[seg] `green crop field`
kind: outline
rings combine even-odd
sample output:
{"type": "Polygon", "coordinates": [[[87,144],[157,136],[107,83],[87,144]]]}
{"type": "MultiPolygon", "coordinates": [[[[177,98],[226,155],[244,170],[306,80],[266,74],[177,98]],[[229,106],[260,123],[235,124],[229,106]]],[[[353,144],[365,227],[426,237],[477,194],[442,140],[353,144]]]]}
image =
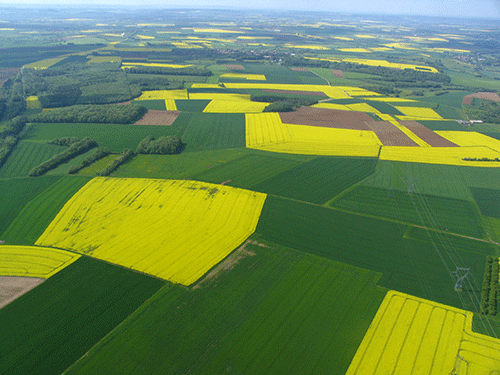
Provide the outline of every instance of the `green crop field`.
{"type": "Polygon", "coordinates": [[[481,286],[484,271],[485,257],[478,257],[476,253],[457,248],[452,254],[444,243],[429,244],[423,241],[412,240],[404,237],[407,226],[393,222],[339,211],[328,208],[271,196],[268,196],[266,200],[256,232],[265,240],[337,261],[383,273],[380,283],[384,287],[461,308],[463,301],[454,290],[455,281],[448,271],[453,266],[457,253],[460,258],[460,263],[470,267],[476,281],[481,286]]]}
{"type": "MultiPolygon", "coordinates": [[[[22,178],[0,179],[0,191],[2,192],[0,208],[0,216],[3,220],[0,220],[0,235],[5,231],[10,224],[16,217],[26,204],[46,189],[57,181],[60,177],[52,176],[42,176],[38,178],[22,178]]],[[[0,241],[4,238],[0,236],[0,241]]]]}
{"type": "Polygon", "coordinates": [[[413,190],[421,194],[473,201],[473,198],[461,171],[460,167],[456,166],[435,164],[409,163],[380,160],[377,165],[376,173],[373,174],[363,182],[363,186],[376,187],[403,191],[413,190]]]}
{"type": "Polygon", "coordinates": [[[158,137],[169,135],[180,135],[185,128],[177,126],[165,126],[143,125],[139,126],[129,125],[103,124],[83,124],[77,123],[73,124],[63,123],[54,123],[52,124],[35,124],[31,125],[27,132],[26,138],[30,140],[50,140],[69,136],[81,138],[90,137],[96,140],[101,147],[106,147],[115,152],[120,152],[125,148],[135,149],[141,140],[148,136],[158,137]]]}
{"type": "Polygon", "coordinates": [[[480,210],[483,215],[495,218],[500,219],[500,190],[493,189],[477,188],[471,188],[471,190],[480,210]]]}
{"type": "Polygon", "coordinates": [[[353,158],[331,157],[320,157],[307,162],[257,184],[252,189],[269,194],[277,195],[298,200],[319,204],[324,203],[347,188],[367,177],[375,171],[377,160],[373,158],[353,158]]]}
{"type": "Polygon", "coordinates": [[[165,287],[149,301],[140,308],[116,330],[67,371],[67,374],[92,374],[99,372],[110,374],[174,374],[182,373],[220,374],[228,371],[233,374],[344,374],[386,291],[376,285],[379,274],[270,244],[249,243],[238,257],[231,271],[220,270],[200,282],[191,291],[173,286],[165,287]],[[347,287],[351,292],[345,293],[347,287]]]}
{"type": "Polygon", "coordinates": [[[344,195],[339,199],[329,203],[330,206],[343,209],[352,212],[364,213],[378,217],[389,218],[398,222],[414,224],[479,238],[484,238],[484,230],[481,225],[480,215],[475,204],[469,201],[426,195],[416,191],[405,191],[363,186],[359,186],[344,195]]]}
{"type": "Polygon", "coordinates": [[[419,120],[418,122],[421,124],[434,131],[440,131],[438,130],[447,131],[465,131],[470,130],[465,126],[455,121],[425,120],[419,120]]]}
{"type": "Polygon", "coordinates": [[[7,178],[24,176],[28,176],[32,169],[53,156],[63,151],[65,147],[55,145],[51,145],[43,143],[38,143],[25,141],[21,141],[15,148],[11,155],[7,160],[7,161],[0,169],[0,178],[7,178]]]}
{"type": "Polygon", "coordinates": [[[389,104],[384,102],[365,100],[365,102],[374,108],[385,114],[394,115],[403,115],[403,113],[402,113],[393,106],[389,104]]]}
{"type": "Polygon", "coordinates": [[[245,147],[245,118],[244,114],[195,113],[181,113],[177,118],[173,126],[177,127],[185,127],[185,131],[181,135],[181,139],[186,145],[185,152],[229,148],[236,148],[245,147]]]}
{"type": "Polygon", "coordinates": [[[88,351],[95,344],[111,331],[163,285],[162,281],[90,258],[82,257],[77,261],[50,278],[30,292],[0,310],[0,333],[2,340],[0,347],[0,374],[11,375],[20,375],[59,374],[88,351]]]}
{"type": "Polygon", "coordinates": [[[134,101],[134,103],[137,103],[143,106],[149,110],[166,110],[165,100],[136,100],[138,101],[134,101]]]}
{"type": "Polygon", "coordinates": [[[205,108],[210,102],[210,100],[190,99],[176,99],[175,101],[177,109],[180,111],[185,112],[202,112],[205,108]]]}
{"type": "Polygon", "coordinates": [[[461,165],[460,170],[466,182],[469,187],[479,188],[494,189],[500,189],[500,168],[478,168],[462,166],[461,165]]]}
{"type": "MultiPolygon", "coordinates": [[[[30,245],[34,243],[68,200],[82,187],[91,179],[89,177],[62,177],[26,204],[2,235],[2,239],[8,244],[23,244],[30,245]]],[[[43,178],[38,176],[36,179],[43,178]]]]}

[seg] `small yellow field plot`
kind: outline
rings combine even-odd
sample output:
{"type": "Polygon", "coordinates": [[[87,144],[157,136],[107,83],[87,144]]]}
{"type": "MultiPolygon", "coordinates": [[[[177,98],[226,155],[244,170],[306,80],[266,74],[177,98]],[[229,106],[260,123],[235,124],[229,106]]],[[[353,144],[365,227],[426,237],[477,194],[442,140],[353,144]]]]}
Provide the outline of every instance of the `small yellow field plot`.
{"type": "Polygon", "coordinates": [[[384,98],[379,97],[375,98],[369,98],[369,100],[379,101],[384,102],[391,102],[389,103],[395,102],[393,103],[402,102],[417,102],[416,100],[401,98],[396,98],[390,97],[384,98]]]}
{"type": "Polygon", "coordinates": [[[26,108],[29,109],[38,109],[42,108],[42,105],[39,100],[37,96],[28,96],[26,99],[26,108]]]}
{"type": "Polygon", "coordinates": [[[344,52],[364,53],[369,53],[373,52],[369,49],[361,48],[338,48],[337,50],[344,52]]]}
{"type": "Polygon", "coordinates": [[[451,165],[481,167],[500,167],[500,163],[496,162],[474,161],[462,160],[465,158],[480,159],[484,158],[491,159],[500,158],[500,152],[494,150],[486,146],[466,147],[399,147],[383,146],[379,158],[383,160],[399,161],[408,162],[451,165]]]}
{"type": "Polygon", "coordinates": [[[416,107],[396,106],[395,108],[405,115],[410,117],[422,119],[444,119],[432,109],[430,108],[416,107]]]}
{"type": "Polygon", "coordinates": [[[384,46],[398,49],[413,50],[417,50],[417,48],[415,48],[409,45],[410,44],[402,43],[396,43],[398,42],[394,43],[384,44],[384,46]]]}
{"type": "Polygon", "coordinates": [[[331,103],[318,103],[311,106],[317,108],[322,108],[338,110],[342,110],[351,111],[351,109],[346,105],[331,103]]]}
{"type": "Polygon", "coordinates": [[[371,51],[378,52],[387,51],[391,50],[391,48],[385,47],[373,47],[369,48],[371,51]]]}
{"type": "Polygon", "coordinates": [[[236,34],[234,33],[240,34],[244,34],[244,32],[243,31],[231,30],[227,29],[209,28],[181,28],[184,29],[190,29],[194,31],[192,32],[207,33],[231,33],[236,34]]]}
{"type": "Polygon", "coordinates": [[[304,49],[319,50],[329,50],[330,48],[324,46],[312,45],[292,45],[288,44],[284,46],[290,48],[304,49]]]}
{"type": "Polygon", "coordinates": [[[349,41],[353,40],[353,38],[347,37],[345,37],[335,36],[331,38],[339,40],[349,41]]]}
{"type": "Polygon", "coordinates": [[[142,40],[146,40],[155,39],[155,37],[154,36],[140,35],[136,35],[136,37],[142,40]]]}
{"type": "Polygon", "coordinates": [[[475,132],[457,131],[435,131],[435,133],[452,142],[460,146],[467,147],[481,146],[485,146],[494,150],[500,152],[500,140],[496,139],[480,133],[475,132]]]}
{"type": "Polygon", "coordinates": [[[100,63],[121,63],[122,60],[120,56],[87,56],[88,59],[87,64],[100,63]]]}
{"type": "Polygon", "coordinates": [[[152,91],[145,91],[137,98],[134,100],[160,100],[165,99],[163,100],[170,99],[188,99],[187,90],[156,90],[152,91]]]}
{"type": "Polygon", "coordinates": [[[233,78],[237,79],[254,80],[265,81],[266,79],[265,75],[261,74],[255,74],[235,73],[226,73],[219,76],[222,78],[233,78]]]}
{"type": "Polygon", "coordinates": [[[250,102],[250,94],[222,93],[189,93],[189,99],[206,100],[230,101],[241,101],[250,102]]]}
{"type": "Polygon", "coordinates": [[[255,40],[259,39],[260,40],[269,40],[274,39],[274,37],[260,36],[238,36],[237,39],[250,40],[255,40]]]}
{"type": "Polygon", "coordinates": [[[43,247],[29,246],[22,246],[0,245],[0,276],[19,276],[43,278],[48,278],[55,274],[78,259],[81,255],[62,250],[43,247]]]}
{"type": "Polygon", "coordinates": [[[486,375],[497,374],[500,367],[500,340],[472,332],[472,323],[473,313],[397,292],[389,291],[379,309],[353,359],[346,375],[380,375],[385,374],[412,375],[441,375],[445,374],[468,375],[486,375]]]}
{"type": "Polygon", "coordinates": [[[191,64],[184,65],[178,64],[158,63],[153,63],[149,62],[145,63],[137,62],[130,63],[132,62],[123,62],[121,68],[124,69],[129,68],[137,66],[152,67],[164,67],[178,69],[189,67],[194,65],[191,64]]]}
{"type": "Polygon", "coordinates": [[[313,155],[348,156],[377,156],[381,145],[374,132],[370,131],[316,127],[312,126],[283,124],[278,113],[263,113],[261,114],[246,114],[246,147],[274,152],[285,153],[313,155]]]}
{"type": "Polygon", "coordinates": [[[175,99],[165,99],[165,104],[166,110],[171,111],[177,111],[177,107],[176,104],[175,99]]]}
{"type": "Polygon", "coordinates": [[[366,39],[370,38],[369,39],[375,38],[375,36],[362,34],[355,34],[354,36],[358,38],[368,38],[366,39]]]}
{"type": "Polygon", "coordinates": [[[345,86],[336,86],[337,89],[341,89],[346,92],[349,96],[380,96],[381,94],[367,90],[362,88],[345,86]]]}
{"type": "Polygon", "coordinates": [[[191,181],[120,178],[98,178],[90,181],[69,200],[37,241],[38,245],[69,249],[181,284],[190,285],[242,243],[254,232],[266,197],[264,194],[222,185],[191,181]]]}
{"type": "Polygon", "coordinates": [[[355,104],[350,104],[346,105],[347,107],[353,111],[363,112],[370,113],[381,114],[381,112],[373,107],[366,103],[353,103],[355,104]]]}
{"type": "Polygon", "coordinates": [[[239,100],[238,101],[222,100],[212,100],[205,108],[202,112],[215,113],[259,113],[263,111],[269,104],[269,103],[256,102],[239,100]]]}
{"type": "Polygon", "coordinates": [[[38,69],[46,69],[65,59],[66,57],[67,56],[63,57],[60,57],[47,59],[32,63],[23,66],[23,68],[29,68],[37,70],[38,69]]]}

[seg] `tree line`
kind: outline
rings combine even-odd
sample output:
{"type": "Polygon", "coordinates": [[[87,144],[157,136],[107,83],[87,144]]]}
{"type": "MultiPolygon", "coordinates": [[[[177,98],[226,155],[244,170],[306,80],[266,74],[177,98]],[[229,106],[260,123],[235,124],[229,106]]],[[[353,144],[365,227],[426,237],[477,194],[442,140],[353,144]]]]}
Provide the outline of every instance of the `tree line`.
{"type": "Polygon", "coordinates": [[[74,174],[78,172],[82,169],[103,158],[112,153],[109,149],[102,147],[98,147],[93,154],[87,157],[77,166],[73,166],[69,169],[68,173],[70,174],[74,174]]]}
{"type": "Polygon", "coordinates": [[[0,132],[0,167],[4,164],[18,142],[20,133],[24,128],[27,122],[27,118],[23,116],[19,117],[16,117],[10,120],[0,132]]]}
{"type": "Polygon", "coordinates": [[[309,106],[318,103],[318,100],[313,98],[305,98],[301,97],[297,98],[275,95],[259,95],[257,94],[250,97],[251,101],[260,102],[267,102],[272,103],[264,108],[263,112],[289,112],[293,111],[302,106],[309,106]]]}
{"type": "Polygon", "coordinates": [[[499,280],[499,258],[495,257],[488,257],[486,264],[486,269],[483,281],[481,297],[481,313],[485,315],[490,315],[495,316],[498,312],[498,299],[500,298],[499,285],[500,287],[499,280]]]}
{"type": "Polygon", "coordinates": [[[150,136],[147,137],[140,142],[136,150],[137,154],[159,154],[163,155],[168,154],[177,154],[181,152],[183,147],[182,140],[177,136],[173,135],[171,136],[166,136],[155,139],[154,137],[150,136]]]}

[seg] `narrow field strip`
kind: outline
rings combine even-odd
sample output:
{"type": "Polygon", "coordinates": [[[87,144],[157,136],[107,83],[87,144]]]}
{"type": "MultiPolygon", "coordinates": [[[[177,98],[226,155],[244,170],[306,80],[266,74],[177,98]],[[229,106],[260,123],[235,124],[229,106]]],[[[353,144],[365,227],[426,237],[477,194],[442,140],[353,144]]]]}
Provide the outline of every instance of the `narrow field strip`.
{"type": "Polygon", "coordinates": [[[500,364],[500,340],[472,332],[472,323],[473,313],[397,292],[388,292],[362,342],[348,370],[346,375],[407,374],[425,374],[434,375],[450,374],[460,368],[460,374],[491,374],[500,364]]]}
{"type": "Polygon", "coordinates": [[[266,195],[232,187],[200,182],[186,181],[122,178],[95,178],[82,188],[62,209],[38,240],[37,244],[69,249],[156,276],[176,283],[190,285],[242,243],[255,230],[266,195]]]}
{"type": "Polygon", "coordinates": [[[22,246],[2,245],[0,248],[0,276],[21,276],[41,278],[48,278],[52,276],[77,260],[81,255],[62,250],[41,247],[29,246],[22,246]]]}
{"type": "Polygon", "coordinates": [[[142,100],[175,99],[188,99],[188,95],[187,90],[155,90],[151,91],[143,91],[141,95],[134,100],[142,100]]]}
{"type": "Polygon", "coordinates": [[[379,117],[384,120],[389,122],[395,126],[400,130],[420,147],[430,147],[430,145],[426,142],[420,138],[408,128],[402,125],[390,115],[386,114],[379,114],[379,117]]]}
{"type": "Polygon", "coordinates": [[[266,103],[247,101],[239,100],[235,101],[223,100],[214,99],[204,108],[203,112],[214,113],[260,113],[270,104],[266,103]]]}

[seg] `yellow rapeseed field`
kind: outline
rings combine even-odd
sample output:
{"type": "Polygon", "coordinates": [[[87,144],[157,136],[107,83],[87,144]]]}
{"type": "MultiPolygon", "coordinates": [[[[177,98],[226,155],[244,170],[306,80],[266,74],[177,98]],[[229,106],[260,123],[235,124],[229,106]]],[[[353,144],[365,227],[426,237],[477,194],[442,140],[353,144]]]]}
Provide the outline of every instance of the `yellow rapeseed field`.
{"type": "Polygon", "coordinates": [[[381,114],[381,112],[373,107],[366,103],[353,103],[355,104],[350,104],[346,105],[347,107],[353,111],[364,112],[370,113],[381,114]]]}
{"type": "Polygon", "coordinates": [[[158,63],[147,62],[145,63],[137,62],[130,63],[132,62],[124,62],[126,63],[122,63],[122,69],[124,68],[128,68],[136,66],[155,67],[165,67],[178,69],[192,66],[192,64],[184,64],[186,65],[178,64],[158,63]]]}
{"type": "Polygon", "coordinates": [[[500,367],[500,340],[472,332],[472,323],[473,313],[397,292],[389,291],[379,309],[353,359],[346,374],[351,375],[419,374],[424,375],[463,374],[495,374],[500,367]]]}
{"type": "Polygon", "coordinates": [[[278,113],[263,113],[261,114],[246,114],[246,147],[250,148],[282,153],[287,153],[313,155],[367,156],[377,157],[381,143],[372,131],[315,127],[313,126],[283,124],[278,113]]]}
{"type": "Polygon", "coordinates": [[[177,111],[177,107],[175,101],[175,99],[165,99],[165,104],[166,110],[173,111],[177,111]]]}
{"type": "Polygon", "coordinates": [[[155,39],[155,37],[153,36],[141,35],[137,35],[135,36],[142,40],[146,40],[155,39]]]}
{"type": "Polygon", "coordinates": [[[337,50],[344,52],[348,52],[363,53],[371,53],[372,51],[368,49],[362,48],[338,48],[337,50]]]}
{"type": "Polygon", "coordinates": [[[397,109],[406,116],[423,119],[441,119],[443,118],[432,109],[431,108],[413,107],[399,106],[394,107],[397,109]]]}
{"type": "Polygon", "coordinates": [[[438,70],[433,67],[421,65],[408,64],[398,63],[392,63],[385,60],[362,59],[352,58],[325,58],[307,57],[303,58],[309,59],[325,61],[337,62],[341,61],[372,66],[378,66],[394,68],[401,69],[411,69],[421,71],[425,71],[434,73],[438,73],[438,70]]]}
{"type": "Polygon", "coordinates": [[[415,100],[402,98],[388,97],[384,98],[378,97],[374,98],[369,98],[369,100],[379,101],[384,102],[391,102],[389,103],[395,102],[393,103],[402,102],[418,102],[415,100]]]}
{"type": "Polygon", "coordinates": [[[189,286],[254,233],[266,195],[246,190],[201,182],[189,181],[124,178],[105,178],[97,177],[90,181],[69,200],[37,241],[37,245],[69,249],[181,284],[189,286]]]}
{"type": "Polygon", "coordinates": [[[64,57],[60,57],[47,59],[28,64],[24,65],[23,68],[29,68],[37,70],[38,69],[46,69],[65,59],[66,57],[65,55],[64,57]]]}
{"type": "Polygon", "coordinates": [[[78,259],[81,255],[62,250],[43,247],[27,246],[0,245],[0,276],[20,276],[44,278],[48,278],[58,272],[78,259]]]}
{"type": "Polygon", "coordinates": [[[226,73],[219,76],[222,78],[233,78],[249,80],[254,80],[265,81],[266,79],[265,75],[263,74],[255,74],[235,73],[226,73]]]}
{"type": "Polygon", "coordinates": [[[475,132],[457,131],[435,131],[435,133],[460,146],[468,146],[472,147],[477,146],[485,146],[490,148],[496,151],[500,152],[500,140],[495,139],[483,134],[475,132]]]}
{"type": "Polygon", "coordinates": [[[292,45],[288,44],[284,46],[290,48],[304,49],[319,50],[329,50],[330,48],[324,46],[314,45],[292,45]]]}
{"type": "Polygon", "coordinates": [[[187,90],[155,90],[153,91],[143,91],[140,97],[136,98],[135,100],[153,100],[176,99],[188,99],[187,90]]]}
{"type": "Polygon", "coordinates": [[[38,109],[42,108],[42,106],[37,96],[28,96],[26,99],[26,108],[29,109],[38,109]]]}
{"type": "Polygon", "coordinates": [[[467,161],[463,158],[478,158],[476,159],[486,158],[491,159],[500,158],[500,152],[494,150],[486,146],[466,147],[399,147],[383,146],[379,158],[382,160],[387,160],[419,163],[442,164],[463,166],[484,167],[500,167],[500,163],[496,162],[467,161]]]}
{"type": "Polygon", "coordinates": [[[217,113],[259,113],[263,111],[265,107],[266,107],[270,104],[268,103],[239,100],[235,101],[225,100],[211,100],[209,104],[205,108],[202,112],[217,113]]]}

